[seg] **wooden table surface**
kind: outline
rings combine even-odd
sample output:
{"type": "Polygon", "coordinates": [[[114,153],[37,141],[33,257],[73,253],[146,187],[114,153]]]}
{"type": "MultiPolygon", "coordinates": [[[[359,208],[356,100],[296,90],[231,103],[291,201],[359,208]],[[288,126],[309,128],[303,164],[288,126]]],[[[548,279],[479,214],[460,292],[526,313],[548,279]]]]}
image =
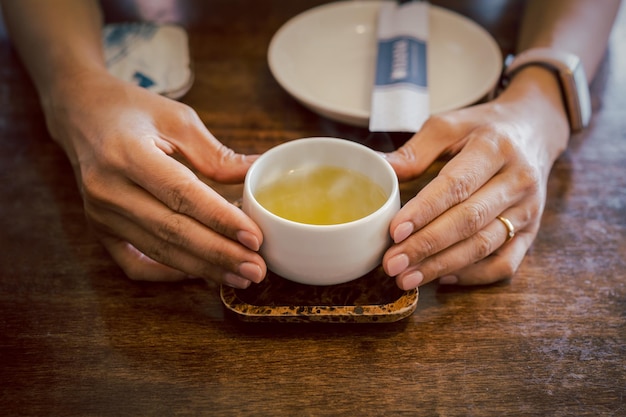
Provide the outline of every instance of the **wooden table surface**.
{"type": "MultiPolygon", "coordinates": [[[[496,285],[469,289],[442,289],[432,283],[421,288],[417,310],[405,320],[388,324],[245,324],[225,312],[216,287],[204,283],[162,284],[130,282],[88,231],[70,165],[59,147],[49,139],[35,92],[4,31],[0,27],[0,415],[13,416],[328,415],[523,416],[626,416],[626,10],[623,6],[606,58],[591,91],[595,112],[589,129],[572,137],[570,147],[557,162],[552,173],[542,230],[513,280],[496,285]]],[[[365,141],[368,131],[331,122],[303,108],[282,90],[269,73],[265,54],[271,35],[289,18],[321,1],[199,1],[147,2],[135,8],[109,0],[105,8],[113,20],[148,18],[181,22],[189,29],[191,53],[198,79],[183,101],[191,105],[218,138],[240,152],[261,152],[281,142],[305,136],[336,136],[365,141]]],[[[477,19],[494,35],[506,53],[513,47],[521,2],[478,1],[471,6],[459,0],[440,3],[477,19]]],[[[237,198],[240,186],[220,188],[227,198],[237,198]]],[[[416,183],[403,186],[405,193],[415,192],[416,183]]]]}

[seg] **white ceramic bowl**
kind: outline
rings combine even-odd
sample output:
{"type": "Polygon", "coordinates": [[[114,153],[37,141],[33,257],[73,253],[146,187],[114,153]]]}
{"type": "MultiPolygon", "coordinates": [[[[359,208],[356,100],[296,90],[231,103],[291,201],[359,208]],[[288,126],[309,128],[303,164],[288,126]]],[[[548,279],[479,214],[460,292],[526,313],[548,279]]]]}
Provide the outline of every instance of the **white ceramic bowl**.
{"type": "Polygon", "coordinates": [[[333,138],[305,138],[284,143],[269,150],[258,158],[250,168],[245,178],[243,198],[243,209],[261,228],[264,238],[260,251],[271,271],[289,280],[310,285],[331,285],[347,282],[363,276],[378,266],[386,249],[390,244],[389,223],[400,208],[400,198],[397,176],[388,162],[379,154],[365,146],[348,140],[333,138]],[[255,191],[291,170],[316,164],[335,166],[354,170],[367,176],[383,188],[388,197],[384,205],[370,215],[348,223],[328,225],[316,225],[300,223],[284,219],[265,209],[255,198],[255,191]]]}

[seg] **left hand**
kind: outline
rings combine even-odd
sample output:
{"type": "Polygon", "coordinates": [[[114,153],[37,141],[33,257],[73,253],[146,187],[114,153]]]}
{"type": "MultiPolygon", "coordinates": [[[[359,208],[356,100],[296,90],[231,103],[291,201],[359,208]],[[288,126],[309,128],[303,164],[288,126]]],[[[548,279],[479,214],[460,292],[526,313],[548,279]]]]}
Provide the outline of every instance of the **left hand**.
{"type": "Polygon", "coordinates": [[[440,156],[452,156],[438,175],[400,210],[390,225],[390,231],[394,244],[384,255],[383,266],[387,274],[396,277],[397,285],[403,289],[411,289],[441,277],[440,283],[466,285],[487,284],[511,277],[517,269],[538,232],[545,201],[548,176],[554,161],[567,145],[569,130],[558,87],[553,76],[543,69],[530,68],[521,72],[503,94],[492,102],[433,116],[423,126],[402,148],[386,155],[401,181],[419,176],[440,156]],[[515,236],[509,241],[507,227],[496,216],[507,218],[514,225],[515,236]]]}

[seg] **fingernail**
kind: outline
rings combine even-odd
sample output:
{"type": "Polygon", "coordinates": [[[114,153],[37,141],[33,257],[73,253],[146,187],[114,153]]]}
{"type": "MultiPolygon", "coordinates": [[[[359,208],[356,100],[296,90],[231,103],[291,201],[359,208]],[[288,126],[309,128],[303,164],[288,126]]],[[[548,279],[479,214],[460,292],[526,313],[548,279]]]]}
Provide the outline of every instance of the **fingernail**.
{"type": "Polygon", "coordinates": [[[459,280],[457,276],[451,275],[445,275],[447,276],[443,276],[439,279],[439,283],[445,285],[453,285],[457,284],[459,280]]]}
{"type": "Polygon", "coordinates": [[[423,274],[419,271],[414,271],[401,278],[402,287],[404,290],[408,290],[416,288],[421,284],[424,278],[423,274]]]}
{"type": "Polygon", "coordinates": [[[409,257],[405,254],[399,254],[389,259],[387,263],[387,274],[390,276],[395,276],[399,274],[406,269],[409,265],[409,257]]]}
{"type": "Polygon", "coordinates": [[[245,230],[239,230],[236,235],[238,241],[249,249],[253,251],[258,251],[260,247],[260,243],[256,236],[250,232],[245,230]]]}
{"type": "Polygon", "coordinates": [[[224,284],[234,288],[245,289],[251,285],[251,281],[247,280],[242,277],[230,272],[224,274],[223,280],[224,284]]]}
{"type": "Polygon", "coordinates": [[[404,222],[396,227],[393,233],[393,239],[395,243],[400,243],[413,233],[413,224],[410,222],[404,222]]]}
{"type": "Polygon", "coordinates": [[[245,154],[244,159],[247,163],[251,163],[250,164],[257,160],[260,155],[256,154],[249,154],[251,155],[246,155],[245,154]]]}
{"type": "Polygon", "coordinates": [[[239,265],[238,270],[238,274],[243,277],[253,282],[258,283],[262,281],[264,277],[263,271],[261,267],[254,263],[250,262],[244,262],[239,265]]]}

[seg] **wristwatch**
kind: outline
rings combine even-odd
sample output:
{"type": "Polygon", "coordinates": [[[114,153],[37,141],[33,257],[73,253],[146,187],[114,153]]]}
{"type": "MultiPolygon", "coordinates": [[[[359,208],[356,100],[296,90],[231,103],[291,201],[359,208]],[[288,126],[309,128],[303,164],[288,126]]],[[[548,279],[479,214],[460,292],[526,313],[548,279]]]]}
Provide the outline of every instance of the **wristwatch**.
{"type": "Polygon", "coordinates": [[[533,65],[541,66],[550,70],[557,76],[572,132],[579,131],[588,125],[591,115],[591,106],[589,90],[583,66],[579,58],[574,54],[550,48],[533,48],[524,51],[515,56],[510,55],[505,60],[504,67],[500,81],[491,94],[491,98],[495,98],[499,94],[507,87],[513,77],[523,68],[533,65]]]}

